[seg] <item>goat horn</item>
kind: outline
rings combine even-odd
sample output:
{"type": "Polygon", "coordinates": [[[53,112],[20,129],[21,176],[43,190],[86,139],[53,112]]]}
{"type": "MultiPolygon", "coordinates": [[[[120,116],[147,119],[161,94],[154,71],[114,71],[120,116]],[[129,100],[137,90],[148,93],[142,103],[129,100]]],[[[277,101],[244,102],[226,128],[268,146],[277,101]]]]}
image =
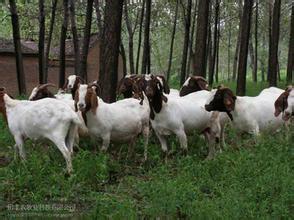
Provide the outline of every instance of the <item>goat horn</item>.
{"type": "Polygon", "coordinates": [[[56,85],[51,83],[45,83],[47,84],[43,84],[38,87],[38,89],[43,89],[49,87],[56,87],[56,85]]]}

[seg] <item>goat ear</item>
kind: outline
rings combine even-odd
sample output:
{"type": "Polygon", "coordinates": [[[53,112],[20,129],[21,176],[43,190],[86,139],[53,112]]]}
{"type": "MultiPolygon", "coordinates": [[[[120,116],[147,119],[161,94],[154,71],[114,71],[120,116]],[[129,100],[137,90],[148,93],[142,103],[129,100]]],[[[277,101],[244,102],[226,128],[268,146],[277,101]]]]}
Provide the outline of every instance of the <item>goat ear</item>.
{"type": "Polygon", "coordinates": [[[84,83],[85,82],[80,76],[76,76],[76,78],[77,78],[79,83],[84,83]]]}
{"type": "Polygon", "coordinates": [[[164,92],[164,93],[169,94],[170,93],[170,89],[168,84],[164,76],[157,76],[162,80],[163,86],[162,84],[164,92]]]}
{"type": "Polygon", "coordinates": [[[79,97],[78,90],[77,90],[74,97],[74,103],[75,111],[78,112],[78,109],[77,104],[79,100],[79,97]]]}
{"type": "Polygon", "coordinates": [[[96,92],[96,89],[94,88],[92,88],[93,92],[91,96],[91,110],[93,114],[96,114],[96,110],[98,106],[98,100],[96,92]]]}
{"type": "Polygon", "coordinates": [[[201,90],[208,90],[208,84],[206,80],[201,78],[200,78],[196,80],[198,85],[201,90]]]}

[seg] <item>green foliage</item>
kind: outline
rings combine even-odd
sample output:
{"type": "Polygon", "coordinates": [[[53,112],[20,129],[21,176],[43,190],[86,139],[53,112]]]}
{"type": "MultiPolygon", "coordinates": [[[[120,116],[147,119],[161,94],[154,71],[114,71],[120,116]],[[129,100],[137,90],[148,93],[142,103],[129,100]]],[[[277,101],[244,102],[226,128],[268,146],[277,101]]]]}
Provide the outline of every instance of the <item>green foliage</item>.
{"type": "MultiPolygon", "coordinates": [[[[16,160],[11,161],[9,165],[0,167],[0,209],[4,215],[11,214],[5,207],[9,204],[29,204],[68,203],[77,205],[74,212],[69,215],[97,218],[119,219],[123,218],[136,219],[140,217],[151,218],[226,218],[293,218],[294,189],[293,156],[294,128],[292,124],[289,134],[284,128],[278,133],[264,133],[255,140],[249,135],[240,137],[231,127],[227,126],[225,151],[212,160],[204,160],[207,153],[206,145],[203,139],[195,134],[189,137],[189,156],[182,156],[179,149],[177,140],[173,137],[169,139],[171,155],[166,164],[161,158],[161,151],[157,139],[152,136],[149,146],[149,160],[142,164],[143,147],[141,138],[137,143],[135,158],[127,158],[127,145],[111,146],[111,152],[106,155],[92,152],[94,141],[82,140],[79,151],[75,155],[73,161],[74,173],[69,177],[65,176],[65,162],[59,151],[51,143],[27,141],[25,148],[27,152],[27,161],[23,162],[16,160]]],[[[2,120],[0,126],[0,156],[13,158],[13,140],[2,120]]],[[[249,94],[258,94],[263,85],[248,84],[249,94]]]]}

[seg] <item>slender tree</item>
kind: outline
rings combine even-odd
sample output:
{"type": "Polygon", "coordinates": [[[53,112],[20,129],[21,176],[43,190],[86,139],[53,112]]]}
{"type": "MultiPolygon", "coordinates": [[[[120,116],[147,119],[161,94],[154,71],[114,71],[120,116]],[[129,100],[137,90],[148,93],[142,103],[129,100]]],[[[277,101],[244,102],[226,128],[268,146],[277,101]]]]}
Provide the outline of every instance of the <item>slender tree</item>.
{"type": "Polygon", "coordinates": [[[112,102],[116,101],[116,91],[118,76],[118,63],[119,51],[121,35],[121,25],[123,5],[123,0],[107,0],[105,7],[105,19],[102,38],[102,41],[100,45],[100,63],[99,80],[101,84],[101,95],[102,99],[106,102],[112,102]]]}
{"type": "Polygon", "coordinates": [[[120,44],[120,53],[122,57],[123,65],[123,74],[124,76],[127,75],[127,60],[125,51],[124,46],[122,41],[120,44]]]}
{"type": "Polygon", "coordinates": [[[124,1],[124,12],[125,21],[128,33],[129,39],[128,38],[129,46],[129,57],[130,73],[133,74],[135,73],[134,58],[133,40],[134,34],[136,30],[139,13],[137,13],[135,24],[133,26],[131,20],[129,16],[128,2],[126,1],[124,1]]]}
{"type": "Polygon", "coordinates": [[[47,82],[48,78],[48,72],[49,60],[49,56],[51,44],[53,32],[55,21],[56,9],[58,0],[52,0],[51,14],[50,25],[48,39],[45,54],[45,68],[44,81],[47,82]]]}
{"type": "Polygon", "coordinates": [[[151,65],[150,56],[151,51],[150,44],[150,26],[151,10],[152,0],[146,0],[146,10],[144,28],[144,43],[143,52],[142,65],[142,69],[141,74],[150,74],[150,63],[151,65]]]}
{"type": "Polygon", "coordinates": [[[61,27],[60,44],[60,56],[59,60],[60,64],[59,77],[59,87],[62,88],[65,82],[65,72],[66,68],[65,59],[66,54],[65,47],[65,43],[67,34],[68,18],[69,15],[68,10],[68,0],[63,0],[63,22],[61,27]]]}
{"type": "Polygon", "coordinates": [[[16,64],[17,76],[18,84],[19,94],[25,94],[26,92],[25,76],[24,72],[22,55],[21,48],[20,35],[19,26],[19,22],[18,17],[17,8],[15,0],[9,0],[10,9],[12,26],[13,30],[13,36],[14,46],[16,58],[16,64]]]}
{"type": "Polygon", "coordinates": [[[247,65],[248,47],[250,34],[251,18],[253,6],[253,0],[246,0],[244,3],[242,19],[241,26],[241,39],[240,43],[239,60],[238,67],[237,88],[237,92],[236,90],[237,95],[245,95],[246,91],[246,75],[247,65]]]}
{"type": "Polygon", "coordinates": [[[89,47],[90,40],[91,34],[92,13],[93,11],[93,0],[88,0],[87,6],[86,17],[86,22],[84,31],[83,44],[81,56],[80,70],[78,74],[81,77],[86,81],[87,81],[87,62],[89,47]]]}
{"type": "Polygon", "coordinates": [[[187,60],[188,51],[189,43],[191,20],[191,16],[192,0],[188,0],[186,9],[185,8],[185,6],[183,6],[184,10],[187,10],[186,11],[184,19],[185,30],[184,39],[183,51],[182,55],[181,70],[180,85],[182,85],[185,81],[186,74],[187,60]]]}
{"type": "Polygon", "coordinates": [[[79,75],[79,71],[80,57],[80,52],[79,39],[76,25],[75,6],[75,1],[73,0],[69,0],[69,8],[71,24],[71,27],[73,38],[74,51],[75,61],[74,66],[75,64],[75,74],[78,75],[79,75]]]}
{"type": "Polygon", "coordinates": [[[94,4],[96,15],[97,20],[98,32],[99,38],[100,38],[102,31],[103,28],[101,15],[100,8],[100,0],[94,0],[94,4]]]}
{"type": "Polygon", "coordinates": [[[227,66],[228,76],[227,78],[229,82],[231,78],[231,42],[232,32],[231,21],[228,21],[228,30],[229,28],[228,33],[228,61],[227,66]]]}
{"type": "Polygon", "coordinates": [[[210,0],[199,0],[198,7],[197,29],[196,35],[196,39],[195,44],[196,42],[195,50],[195,54],[197,54],[197,56],[195,56],[194,65],[193,70],[194,68],[194,74],[197,75],[201,76],[206,77],[206,71],[205,71],[207,43],[206,44],[207,39],[207,35],[208,31],[207,30],[208,26],[209,8],[210,0]]]}
{"type": "Polygon", "coordinates": [[[289,84],[292,83],[294,76],[293,77],[294,73],[294,4],[292,4],[291,20],[290,29],[289,47],[288,56],[287,73],[287,81],[289,84]]]}
{"type": "MultiPolygon", "coordinates": [[[[269,55],[271,50],[272,44],[271,45],[272,40],[272,19],[273,11],[272,13],[273,9],[273,1],[275,0],[269,0],[267,6],[268,4],[268,11],[269,15],[268,24],[268,53],[269,55]]],[[[267,69],[267,81],[271,80],[270,79],[269,72],[267,69]]],[[[269,64],[268,62],[268,66],[269,68],[269,64]]],[[[269,63],[269,58],[268,61],[269,63]]]]}
{"type": "Polygon", "coordinates": [[[136,74],[140,73],[139,72],[139,65],[140,51],[141,47],[142,35],[143,22],[144,18],[145,4],[146,0],[143,0],[142,5],[141,13],[140,17],[139,32],[138,43],[138,47],[136,61],[136,74]]]}
{"type": "Polygon", "coordinates": [[[253,76],[253,81],[256,82],[257,82],[257,78],[258,58],[258,19],[259,13],[258,15],[259,11],[259,0],[256,0],[255,17],[255,35],[254,33],[255,39],[255,49],[254,53],[255,51],[254,57],[255,57],[254,61],[253,76]]]}
{"type": "Polygon", "coordinates": [[[241,36],[241,30],[240,26],[241,28],[242,16],[242,0],[238,0],[239,10],[238,9],[239,19],[239,27],[237,39],[235,51],[233,67],[233,75],[232,77],[235,82],[237,75],[237,73],[238,60],[240,46],[241,36]]]}
{"type": "Polygon", "coordinates": [[[171,38],[171,42],[170,46],[169,57],[167,73],[167,81],[169,81],[171,68],[173,53],[174,41],[176,29],[178,13],[178,10],[179,0],[176,0],[175,17],[174,15],[173,28],[171,38]]]}
{"type": "Polygon", "coordinates": [[[44,0],[39,0],[39,40],[38,44],[39,56],[39,83],[41,84],[45,83],[45,61],[44,47],[45,41],[45,19],[44,4],[44,0]]]}
{"type": "Polygon", "coordinates": [[[214,25],[213,42],[213,46],[211,52],[212,50],[211,58],[209,64],[209,85],[212,85],[213,83],[215,68],[216,60],[217,50],[218,42],[217,44],[218,38],[218,29],[219,11],[219,0],[215,0],[215,5],[214,10],[215,8],[214,15],[215,13],[214,20],[214,25]]]}
{"type": "Polygon", "coordinates": [[[280,16],[281,0],[275,0],[274,5],[273,13],[272,28],[270,45],[271,45],[270,49],[268,65],[269,85],[272,86],[277,86],[278,64],[278,46],[279,42],[280,22],[280,16]]]}

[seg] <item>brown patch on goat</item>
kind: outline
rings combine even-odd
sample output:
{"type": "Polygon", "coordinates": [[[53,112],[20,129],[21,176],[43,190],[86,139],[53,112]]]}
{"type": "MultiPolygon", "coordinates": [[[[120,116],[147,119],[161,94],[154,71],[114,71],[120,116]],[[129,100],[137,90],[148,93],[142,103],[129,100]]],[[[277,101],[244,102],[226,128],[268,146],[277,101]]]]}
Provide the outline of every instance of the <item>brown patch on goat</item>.
{"type": "Polygon", "coordinates": [[[277,99],[274,104],[275,106],[275,114],[274,112],[275,117],[278,117],[279,116],[281,112],[283,112],[288,108],[288,104],[287,100],[290,93],[292,89],[293,88],[287,88],[277,99]]]}
{"type": "Polygon", "coordinates": [[[56,85],[52,84],[46,83],[48,84],[39,85],[37,89],[38,89],[37,94],[36,92],[35,96],[30,100],[33,101],[45,98],[55,98],[54,94],[53,93],[49,91],[48,87],[50,86],[55,87],[55,86],[56,85]]]}
{"type": "Polygon", "coordinates": [[[5,88],[0,88],[0,112],[3,116],[5,122],[8,124],[7,115],[5,103],[4,98],[5,93],[6,95],[5,88]]]}
{"type": "Polygon", "coordinates": [[[98,106],[97,94],[96,93],[95,89],[91,87],[90,86],[87,90],[87,92],[85,98],[86,105],[85,112],[89,112],[87,111],[91,110],[93,114],[96,114],[96,110],[98,106]]]}
{"type": "Polygon", "coordinates": [[[232,120],[233,120],[232,116],[230,112],[234,110],[235,109],[235,105],[236,97],[230,89],[225,87],[219,87],[214,96],[212,101],[209,104],[205,105],[205,109],[208,111],[215,111],[226,112],[230,118],[232,120]]]}
{"type": "Polygon", "coordinates": [[[195,92],[203,90],[208,90],[208,84],[204,77],[197,76],[191,76],[189,80],[188,85],[184,85],[181,89],[180,92],[180,96],[184,96],[189,94],[195,92]]]}
{"type": "Polygon", "coordinates": [[[123,94],[124,98],[131,98],[133,95],[133,85],[136,81],[136,79],[140,77],[140,76],[133,74],[133,75],[126,77],[122,78],[119,82],[117,88],[117,93],[118,95],[123,94]]]}
{"type": "Polygon", "coordinates": [[[145,85],[144,86],[144,90],[143,90],[148,98],[150,107],[150,118],[153,120],[155,118],[155,114],[154,112],[158,113],[161,111],[163,102],[167,102],[168,100],[166,96],[164,96],[163,91],[164,90],[162,85],[160,81],[156,78],[158,77],[151,76],[151,79],[145,82],[147,84],[145,85]]]}
{"type": "Polygon", "coordinates": [[[170,93],[170,89],[168,84],[167,81],[163,75],[156,75],[156,77],[159,77],[162,81],[163,85],[161,86],[163,86],[163,90],[165,94],[169,94],[170,93]]]}

